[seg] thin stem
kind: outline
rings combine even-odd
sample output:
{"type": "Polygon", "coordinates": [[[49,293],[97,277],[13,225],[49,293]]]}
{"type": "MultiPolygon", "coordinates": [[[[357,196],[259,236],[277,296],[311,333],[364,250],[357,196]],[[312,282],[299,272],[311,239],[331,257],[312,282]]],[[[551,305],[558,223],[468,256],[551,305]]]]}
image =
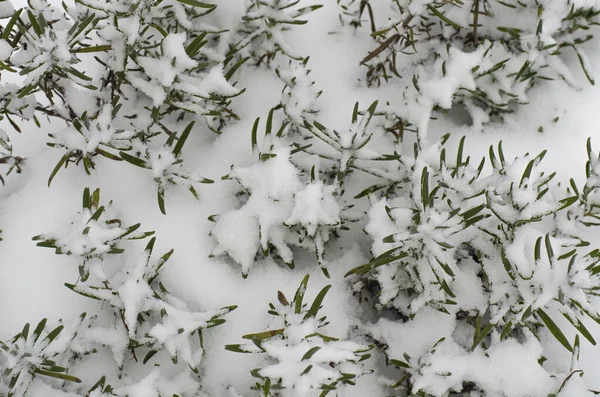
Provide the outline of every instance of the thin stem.
{"type": "Polygon", "coordinates": [[[478,29],[479,9],[479,1],[481,0],[475,0],[474,4],[473,15],[473,42],[475,47],[477,47],[478,43],[478,29]]]}

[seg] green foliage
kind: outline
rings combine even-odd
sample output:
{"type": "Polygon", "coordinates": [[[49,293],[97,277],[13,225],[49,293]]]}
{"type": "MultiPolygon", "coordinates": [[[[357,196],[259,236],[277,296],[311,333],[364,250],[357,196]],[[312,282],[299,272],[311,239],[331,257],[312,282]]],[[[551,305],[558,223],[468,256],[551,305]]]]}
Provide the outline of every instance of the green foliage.
{"type": "MultiPolygon", "coordinates": [[[[67,369],[58,360],[63,351],[77,335],[76,331],[68,329],[63,333],[65,326],[61,324],[51,330],[47,325],[47,319],[42,319],[31,332],[29,323],[25,325],[20,333],[7,342],[0,341],[0,358],[3,363],[3,370],[0,374],[0,395],[9,397],[24,396],[36,377],[47,377],[69,382],[81,383],[80,379],[67,373],[67,369]],[[64,338],[61,338],[61,333],[66,334],[64,338]]],[[[85,312],[79,319],[80,323],[85,319],[85,312]]]]}
{"type": "MultiPolygon", "coordinates": [[[[479,62],[473,63],[470,71],[464,70],[471,76],[452,90],[452,102],[464,104],[479,128],[493,116],[513,111],[516,106],[527,103],[526,91],[538,84],[548,80],[561,79],[572,85],[577,85],[563,61],[565,52],[573,50],[589,82],[594,84],[589,61],[581,45],[593,39],[592,28],[599,23],[600,12],[591,5],[558,2],[555,6],[537,2],[513,2],[478,0],[437,2],[433,1],[413,2],[386,1],[384,5],[368,0],[338,0],[342,25],[347,22],[356,29],[365,31],[374,39],[373,48],[360,63],[366,67],[366,80],[368,85],[379,85],[394,79],[406,88],[405,96],[410,102],[433,98],[438,95],[426,87],[429,81],[457,76],[457,71],[452,65],[454,55],[464,53],[479,58],[479,62]]],[[[407,112],[400,110],[395,114],[406,123],[418,121],[407,112]]],[[[446,102],[439,106],[448,110],[452,103],[446,102]]]]}
{"type": "Polygon", "coordinates": [[[241,353],[265,353],[278,363],[252,370],[250,374],[259,379],[252,388],[259,391],[266,397],[294,394],[303,395],[311,390],[320,391],[321,397],[343,385],[354,385],[357,377],[366,373],[359,363],[369,358],[371,354],[365,353],[373,347],[339,339],[322,334],[319,329],[325,327],[328,323],[325,316],[319,318],[318,313],[322,306],[325,296],[332,285],[328,285],[319,292],[310,306],[304,301],[309,279],[307,274],[301,282],[291,303],[282,292],[278,290],[278,304],[269,304],[270,309],[268,313],[279,318],[282,327],[242,336],[253,343],[225,345],[226,350],[241,353]],[[295,368],[292,373],[289,368],[295,368]]]}
{"type": "Polygon", "coordinates": [[[72,255],[80,259],[79,272],[80,277],[84,282],[89,277],[90,267],[95,263],[104,259],[106,255],[124,253],[123,241],[143,239],[155,233],[153,232],[139,232],[140,223],[135,224],[124,228],[120,219],[112,217],[110,209],[111,202],[106,206],[100,205],[100,190],[96,189],[92,192],[87,188],[83,191],[82,209],[79,213],[79,219],[75,221],[67,228],[51,233],[34,236],[33,240],[38,241],[37,246],[53,248],[56,254],[72,255]]]}

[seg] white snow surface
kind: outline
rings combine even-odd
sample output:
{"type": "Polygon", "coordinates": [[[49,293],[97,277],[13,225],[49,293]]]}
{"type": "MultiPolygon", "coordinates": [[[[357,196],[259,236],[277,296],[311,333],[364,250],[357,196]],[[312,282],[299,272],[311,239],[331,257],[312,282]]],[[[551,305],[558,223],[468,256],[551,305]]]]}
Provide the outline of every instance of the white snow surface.
{"type": "MultiPolygon", "coordinates": [[[[0,341],[19,333],[25,323],[37,324],[40,319],[73,321],[83,312],[97,312],[100,305],[63,287],[77,279],[77,255],[85,254],[85,246],[112,238],[120,229],[103,229],[91,222],[91,232],[84,239],[78,232],[60,234],[73,250],[73,256],[55,255],[53,250],[37,248],[31,238],[47,231],[66,229],[81,206],[81,192],[87,186],[99,188],[126,225],[141,222],[145,230],[156,230],[157,252],[176,251],[161,273],[170,292],[192,305],[211,311],[233,303],[239,307],[227,316],[227,324],[204,331],[203,391],[215,395],[246,395],[254,381],[249,372],[261,366],[263,375],[296,374],[307,345],[291,353],[274,343],[266,347],[281,363],[267,366],[258,355],[233,353],[222,349],[245,333],[266,329],[272,320],[265,310],[276,298],[276,291],[294,291],[305,274],[310,274],[309,296],[313,296],[327,284],[333,284],[320,312],[329,318],[326,334],[346,339],[365,318],[344,273],[369,261],[369,248],[377,255],[389,248],[383,242],[374,242],[361,229],[382,238],[397,230],[386,215],[383,200],[374,204],[368,225],[361,223],[332,244],[328,280],[315,264],[314,255],[296,255],[285,240],[286,225],[301,225],[313,236],[318,225],[338,225],[341,221],[341,206],[333,196],[333,188],[318,180],[304,185],[286,147],[272,150],[277,157],[258,163],[250,145],[250,132],[256,115],[263,117],[281,100],[283,85],[273,72],[256,68],[242,75],[236,88],[226,81],[220,64],[201,77],[187,80],[184,72],[196,64],[186,54],[180,36],[171,34],[163,41],[163,57],[137,59],[146,76],[129,76],[129,81],[158,105],[163,103],[172,84],[186,93],[234,95],[244,86],[247,91],[232,102],[240,119],[232,123],[218,136],[207,130],[190,136],[184,149],[187,170],[218,181],[200,188],[200,200],[194,200],[183,188],[169,191],[169,215],[162,215],[156,204],[156,186],[143,169],[97,157],[96,172],[86,176],[81,167],[71,166],[60,171],[49,189],[46,180],[59,159],[59,152],[46,147],[48,132],[69,147],[88,153],[115,137],[112,127],[100,120],[92,128],[95,139],[63,130],[62,123],[50,124],[41,119],[43,134],[32,121],[20,122],[23,134],[10,133],[12,149],[27,160],[22,175],[12,175],[0,189],[0,319],[0,341]],[[294,270],[258,253],[273,244],[285,262],[295,261],[294,270]],[[239,184],[247,191],[247,201],[240,205],[239,184]],[[206,218],[218,213],[216,225],[206,218]]],[[[583,186],[586,157],[585,142],[589,136],[598,147],[600,87],[587,85],[575,53],[565,59],[580,90],[562,80],[540,84],[528,94],[529,104],[506,116],[506,123],[489,123],[480,132],[482,120],[475,119],[472,126],[441,114],[429,119],[434,104],[450,109],[452,93],[460,88],[473,88],[470,70],[482,61],[483,54],[451,52],[447,67],[453,77],[437,76],[423,85],[427,98],[415,116],[428,131],[419,138],[434,141],[450,131],[449,148],[455,149],[461,136],[467,134],[466,152],[476,158],[502,139],[507,158],[548,150],[544,163],[564,185],[572,177],[583,186]]],[[[504,397],[544,397],[555,392],[569,372],[569,354],[550,336],[539,341],[527,334],[524,342],[495,340],[487,355],[453,340],[441,341],[434,353],[429,350],[443,337],[455,332],[456,322],[451,316],[425,306],[406,324],[384,318],[361,325],[361,330],[390,344],[389,357],[404,361],[403,354],[435,363],[413,376],[414,387],[441,396],[470,381],[504,397]],[[552,378],[550,371],[564,374],[563,379],[552,378]],[[549,361],[541,366],[538,361],[543,354],[549,361]]],[[[318,121],[325,126],[350,125],[349,114],[355,103],[394,102],[400,88],[392,83],[370,88],[356,82],[366,72],[358,63],[373,48],[370,37],[339,29],[336,3],[326,0],[324,8],[305,17],[310,21],[299,36],[285,35],[285,42],[298,54],[310,55],[310,78],[320,90],[318,121]]],[[[147,397],[197,394],[197,385],[165,356],[160,370],[148,364],[112,392],[121,397],[147,397]]],[[[583,340],[579,368],[584,371],[567,381],[557,397],[592,397],[588,389],[600,389],[600,348],[583,340]]],[[[40,74],[53,64],[70,62],[69,50],[47,38],[38,53],[12,54],[40,67],[40,74]]],[[[133,334],[137,316],[152,291],[131,277],[118,291],[130,305],[125,321],[133,334]]],[[[530,275],[533,251],[528,227],[516,236],[506,255],[523,275],[530,275]]],[[[454,285],[460,306],[479,310],[485,292],[471,289],[466,281],[478,277],[471,269],[461,269],[463,284],[454,285]]],[[[385,396],[381,380],[367,375],[343,392],[346,397],[385,396]]],[[[545,14],[550,15],[543,31],[550,37],[557,27],[551,16],[574,2],[600,9],[598,0],[557,1],[543,0],[545,14]]],[[[58,391],[37,380],[28,391],[32,397],[75,397],[83,394],[58,391]]],[[[313,109],[315,90],[304,81],[293,99],[308,111],[313,109]]],[[[600,49],[595,41],[586,48],[585,66],[600,75],[600,49]]],[[[87,335],[123,347],[128,335],[112,334],[107,330],[89,329],[87,335]]],[[[75,368],[73,373],[90,382],[102,368],[110,370],[113,361],[99,359],[97,368],[75,368]]],[[[226,26],[232,12],[243,13],[242,0],[226,0],[220,14],[226,26]]],[[[157,340],[178,332],[166,322],[149,331],[157,340]]],[[[403,1],[413,14],[424,12],[426,0],[403,1]]],[[[323,351],[314,356],[315,361],[342,361],[345,357],[323,351]]],[[[5,40],[0,40],[0,60],[7,60],[13,51],[5,40]]],[[[13,10],[9,2],[0,1],[0,19],[10,16],[13,10]]],[[[298,396],[309,395],[310,384],[297,383],[298,396]]],[[[596,337],[600,336],[600,326],[589,321],[584,323],[596,337]]],[[[327,364],[309,380],[328,378],[327,364]]],[[[344,189],[355,194],[360,190],[350,179],[344,189]]],[[[153,161],[154,176],[160,175],[164,164],[153,161]]],[[[411,214],[396,212],[398,223],[409,220],[411,214]]],[[[524,189],[518,192],[525,203],[533,193],[524,189]]],[[[550,203],[542,203],[529,211],[544,211],[550,203]]],[[[1,120],[2,130],[13,131],[7,120],[1,120]]],[[[350,354],[357,344],[339,345],[350,354]]],[[[591,280],[580,277],[577,285],[588,285],[591,280]]],[[[545,272],[535,277],[562,277],[545,272]]],[[[589,303],[600,311],[600,301],[589,303]]],[[[67,95],[82,96],[70,88],[67,95]]],[[[82,112],[88,97],[79,103],[82,112]]],[[[140,251],[143,243],[131,242],[140,251]]],[[[89,397],[102,397],[97,391],[89,397]]]]}

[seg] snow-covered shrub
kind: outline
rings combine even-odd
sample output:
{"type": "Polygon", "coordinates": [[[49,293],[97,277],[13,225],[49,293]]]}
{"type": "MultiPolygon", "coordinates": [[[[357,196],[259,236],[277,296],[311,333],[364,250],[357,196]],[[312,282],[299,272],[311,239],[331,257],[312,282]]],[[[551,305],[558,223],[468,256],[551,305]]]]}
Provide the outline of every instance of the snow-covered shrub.
{"type": "Polygon", "coordinates": [[[237,28],[237,41],[233,46],[232,50],[239,51],[252,57],[257,64],[265,63],[269,64],[275,57],[280,52],[291,58],[302,59],[286,41],[283,33],[289,29],[291,25],[302,25],[308,23],[302,17],[322,7],[322,5],[301,6],[299,0],[261,0],[247,2],[246,14],[243,18],[243,24],[237,28]]]}
{"type": "MultiPolygon", "coordinates": [[[[63,232],[36,236],[33,240],[40,240],[39,246],[55,248],[57,254],[75,255],[80,261],[80,275],[76,283],[65,283],[66,287],[85,297],[104,302],[109,312],[90,317],[82,324],[85,314],[81,316],[81,321],[71,334],[70,344],[53,350],[54,355],[71,351],[71,355],[65,358],[66,363],[98,351],[96,346],[103,346],[109,349],[118,368],[122,371],[127,360],[126,353],[130,353],[136,362],[140,353],[145,354],[139,358],[144,364],[160,351],[165,351],[174,363],[183,363],[197,375],[204,351],[202,330],[220,325],[226,322],[222,317],[237,307],[229,306],[217,310],[199,311],[169,293],[160,277],[160,271],[173,254],[172,249],[157,259],[151,258],[156,238],[150,239],[139,259],[126,254],[122,244],[124,240],[144,239],[154,232],[136,233],[139,224],[122,229],[120,220],[107,218],[107,210],[99,204],[100,196],[99,189],[90,194],[89,188],[84,190],[82,220],[63,232]],[[106,254],[122,254],[111,260],[106,254]]],[[[176,393],[185,391],[191,396],[198,388],[198,382],[184,373],[176,380],[163,379],[158,369],[142,380],[143,386],[128,385],[120,388],[104,387],[105,380],[100,381],[89,391],[101,395],[129,396],[129,390],[140,390],[176,393]]],[[[78,379],[61,373],[65,370],[44,358],[39,360],[29,363],[33,369],[26,368],[30,377],[36,373],[68,380],[78,379]]],[[[13,350],[24,347],[3,344],[4,351],[18,356],[13,350]]],[[[14,339],[13,344],[20,340],[27,341],[27,325],[23,332],[14,339]]],[[[62,326],[50,333],[48,344],[62,331],[62,326]]],[[[11,359],[9,369],[24,364],[16,359],[11,359]]],[[[45,321],[35,331],[34,344],[44,327],[45,321]]],[[[6,373],[16,378],[18,374],[11,374],[11,370],[6,373]]],[[[24,386],[19,386],[21,393],[25,392],[24,386]]],[[[25,386],[32,379],[22,381],[25,386]]],[[[19,373],[25,370],[19,367],[19,373]]],[[[9,395],[24,395],[19,393],[9,395]]]]}
{"type": "Polygon", "coordinates": [[[278,291],[278,304],[270,304],[269,314],[278,317],[277,328],[251,334],[244,335],[243,339],[249,339],[253,343],[227,345],[225,349],[242,353],[264,353],[270,358],[267,366],[252,371],[253,376],[259,378],[253,389],[261,391],[264,396],[323,396],[343,385],[353,385],[357,377],[366,373],[360,362],[369,358],[371,354],[365,353],[373,347],[346,340],[342,340],[322,334],[319,329],[328,325],[325,317],[317,317],[323,301],[331,285],[326,286],[319,292],[310,306],[303,302],[310,276],[306,275],[302,281],[291,303],[282,292],[278,291]]]}
{"type": "Polygon", "coordinates": [[[243,92],[228,81],[243,62],[235,62],[233,58],[217,51],[217,42],[207,35],[219,35],[220,30],[211,23],[210,15],[216,6],[199,2],[159,1],[114,1],[100,2],[92,0],[78,2],[72,7],[57,8],[45,1],[30,2],[28,6],[15,11],[2,33],[2,55],[4,70],[22,75],[24,79],[19,85],[3,83],[0,92],[1,113],[18,129],[15,118],[34,119],[39,126],[38,115],[65,120],[65,129],[50,134],[50,146],[61,148],[63,153],[51,175],[50,181],[62,166],[82,163],[88,174],[95,168],[94,156],[100,155],[118,161],[122,159],[119,152],[128,151],[165,133],[173,143],[173,131],[190,124],[191,113],[201,116],[208,128],[218,132],[227,119],[237,117],[228,107],[233,97],[243,92]]]}
{"type": "MultiPolygon", "coordinates": [[[[309,0],[84,0],[70,1],[28,0],[15,10],[16,1],[0,0],[0,180],[8,185],[1,192],[0,220],[6,233],[0,252],[1,282],[20,284],[11,274],[47,264],[12,265],[28,255],[29,224],[39,220],[38,172],[47,172],[57,201],[92,182],[126,197],[123,203],[101,205],[99,190],[84,189],[82,210],[66,227],[33,237],[37,244],[63,256],[55,258],[79,267],[79,275],[64,281],[60,270],[34,274],[31,280],[56,276],[76,303],[52,307],[74,319],[73,324],[46,329],[45,323],[0,343],[0,397],[119,397],[322,396],[335,394],[349,396],[590,397],[578,351],[597,341],[600,258],[594,233],[599,219],[600,156],[588,140],[586,173],[563,188],[561,176],[549,171],[545,139],[555,138],[538,129],[532,154],[511,141],[509,159],[501,143],[485,152],[465,155],[467,139],[448,135],[482,131],[488,122],[514,120],[511,129],[520,129],[519,118],[558,129],[559,111],[507,114],[528,101],[528,90],[545,79],[561,79],[573,93],[579,84],[566,65],[579,62],[592,82],[591,65],[585,54],[600,16],[597,1],[571,0],[508,1],[346,0],[316,4],[309,0]],[[310,304],[306,302],[307,275],[291,301],[282,292],[269,308],[274,322],[266,324],[255,310],[265,291],[299,273],[331,280],[310,304]],[[165,200],[177,184],[198,199],[167,214],[165,200]],[[247,343],[226,346],[236,358],[222,347],[248,330],[250,321],[265,331],[241,336],[247,343]],[[326,294],[333,308],[330,325],[319,313],[326,294]],[[123,222],[118,218],[142,220],[161,236],[123,222]],[[153,190],[159,207],[148,206],[142,192],[153,190]],[[456,123],[465,109],[474,126],[456,123]],[[23,170],[22,185],[13,184],[13,174],[23,170]],[[263,135],[257,115],[268,113],[263,135]],[[26,131],[36,125],[44,134],[26,131]]],[[[15,305],[2,290],[0,306],[18,313],[47,290],[46,285],[15,305]]],[[[31,321],[16,321],[0,312],[0,333],[31,321]]],[[[517,136],[497,125],[493,142],[517,136]]],[[[474,137],[474,148],[489,147],[485,133],[474,137]]]]}
{"type": "Polygon", "coordinates": [[[303,126],[305,121],[312,122],[314,116],[319,111],[315,103],[322,92],[315,86],[315,82],[310,79],[309,75],[311,71],[307,67],[309,57],[302,60],[290,60],[288,69],[276,69],[277,74],[286,84],[282,93],[281,105],[286,115],[290,122],[298,126],[303,126]]]}
{"type": "Polygon", "coordinates": [[[68,288],[81,295],[108,303],[113,309],[115,318],[114,327],[93,327],[86,334],[89,340],[110,347],[114,358],[119,367],[123,366],[125,352],[129,351],[136,357],[136,349],[144,348],[147,352],[143,360],[144,364],[159,351],[166,349],[174,363],[181,361],[187,364],[192,371],[197,372],[203,353],[202,338],[201,333],[203,328],[208,328],[222,324],[225,320],[220,317],[235,309],[234,305],[219,310],[202,312],[193,310],[184,302],[170,295],[159,278],[159,271],[172,255],[173,250],[166,253],[157,260],[151,260],[155,238],[151,238],[140,259],[124,263],[117,270],[104,266],[94,269],[94,277],[74,284],[65,284],[68,288]]]}
{"type": "MultiPolygon", "coordinates": [[[[291,244],[311,249],[316,253],[317,261],[325,274],[329,276],[323,256],[325,245],[334,231],[342,226],[341,208],[336,198],[337,194],[337,186],[325,184],[313,178],[302,183],[300,171],[290,160],[290,148],[283,146],[275,137],[272,141],[269,121],[262,150],[258,152],[259,162],[247,167],[234,167],[228,178],[235,179],[249,196],[241,208],[219,215],[211,233],[217,244],[212,255],[226,254],[242,266],[242,274],[246,277],[259,249],[267,256],[272,249],[276,250],[277,256],[293,269],[293,253],[289,246],[291,244]]],[[[259,120],[255,124],[255,136],[259,120]]]]}
{"type": "MultiPolygon", "coordinates": [[[[10,397],[24,396],[29,388],[33,385],[37,378],[42,377],[70,382],[82,382],[78,378],[67,373],[68,369],[61,365],[65,365],[64,358],[70,344],[77,335],[77,328],[65,330],[65,325],[61,324],[52,329],[47,326],[47,319],[42,319],[32,331],[30,324],[26,324],[20,333],[7,342],[0,341],[0,364],[2,368],[0,375],[0,395],[10,397]]],[[[85,318],[85,314],[81,315],[81,322],[85,318]]]]}
{"type": "Polygon", "coordinates": [[[202,183],[214,183],[209,179],[200,177],[182,170],[183,160],[181,152],[186,141],[194,125],[193,121],[186,126],[178,138],[174,132],[170,137],[162,148],[156,150],[151,148],[146,145],[139,145],[138,156],[134,156],[125,152],[119,153],[122,159],[136,166],[150,170],[158,187],[158,204],[162,213],[166,214],[164,198],[165,192],[168,187],[176,185],[185,185],[194,197],[198,198],[198,194],[193,184],[202,183]]]}
{"type": "Polygon", "coordinates": [[[571,226],[573,225],[572,219],[585,226],[595,226],[599,224],[600,216],[599,207],[600,209],[600,202],[597,191],[600,187],[600,154],[596,155],[592,149],[591,141],[588,137],[586,148],[588,160],[585,167],[586,179],[583,187],[579,189],[574,179],[571,177],[570,184],[574,194],[578,197],[578,205],[571,208],[566,215],[564,220],[560,225],[563,232],[573,237],[577,236],[579,232],[576,227],[571,226]]]}
{"type": "Polygon", "coordinates": [[[354,28],[367,29],[374,40],[373,50],[366,55],[361,63],[367,67],[366,84],[380,84],[391,79],[398,80],[403,89],[405,98],[395,105],[396,113],[409,123],[417,122],[406,107],[442,108],[449,109],[456,102],[463,103],[477,126],[488,121],[490,116],[512,111],[515,105],[527,102],[527,90],[542,80],[562,79],[574,86],[578,86],[563,60],[563,53],[570,49],[574,51],[589,81],[594,84],[590,63],[581,45],[594,37],[589,29],[600,22],[600,9],[597,3],[564,0],[529,2],[512,2],[477,0],[440,2],[432,1],[401,1],[337,0],[341,7],[341,21],[350,23],[354,28]]]}
{"type": "Polygon", "coordinates": [[[74,255],[80,263],[79,268],[79,275],[84,282],[89,276],[90,269],[105,259],[106,255],[113,254],[120,254],[125,251],[121,244],[124,240],[143,239],[155,233],[153,232],[136,232],[142,225],[138,223],[124,228],[120,220],[112,217],[110,206],[112,202],[105,206],[100,205],[100,190],[96,189],[92,192],[87,188],[83,191],[82,210],[78,215],[78,219],[63,229],[51,233],[34,236],[33,241],[39,241],[37,245],[43,247],[54,248],[56,254],[74,255]]]}
{"type": "MultiPolygon", "coordinates": [[[[461,140],[454,165],[450,166],[446,160],[445,139],[421,152],[411,169],[412,175],[395,194],[386,193],[378,200],[373,199],[366,231],[374,240],[372,250],[374,257],[369,263],[351,270],[347,275],[366,275],[377,283],[379,308],[391,307],[400,315],[399,323],[383,318],[368,331],[385,346],[389,362],[406,372],[403,380],[395,385],[413,393],[421,391],[437,396],[470,390],[489,395],[502,391],[504,396],[521,395],[517,388],[513,393],[505,386],[509,379],[513,382],[519,373],[543,372],[546,379],[552,376],[537,363],[543,352],[536,337],[547,330],[569,351],[575,350],[555,316],[563,316],[589,343],[596,344],[595,338],[584,324],[585,317],[600,321],[591,301],[599,284],[596,270],[600,261],[597,249],[585,250],[588,242],[568,235],[563,231],[569,223],[558,215],[572,209],[576,210],[577,195],[560,199],[548,189],[554,173],[548,174],[539,167],[545,152],[534,157],[527,155],[510,162],[505,159],[501,144],[489,151],[492,174],[482,177],[485,158],[475,167],[462,155],[465,139],[461,140]],[[418,350],[396,340],[403,330],[420,329],[432,321],[442,321],[437,311],[445,314],[444,331],[433,333],[442,339],[430,340],[428,350],[418,350]],[[490,364],[480,360],[502,361],[501,356],[512,349],[523,355],[531,354],[528,371],[505,373],[505,380],[491,382],[490,364]],[[456,360],[464,360],[464,369],[456,373],[456,360]]],[[[541,383],[533,388],[537,393],[542,387],[541,383]]]]}

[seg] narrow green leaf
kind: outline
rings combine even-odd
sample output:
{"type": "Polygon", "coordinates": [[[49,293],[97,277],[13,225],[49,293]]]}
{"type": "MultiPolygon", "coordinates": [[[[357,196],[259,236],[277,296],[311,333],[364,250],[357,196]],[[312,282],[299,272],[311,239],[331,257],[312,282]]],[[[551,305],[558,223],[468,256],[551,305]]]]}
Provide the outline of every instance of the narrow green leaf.
{"type": "Polygon", "coordinates": [[[321,307],[322,302],[329,289],[333,286],[332,285],[328,285],[322,289],[317,296],[313,302],[313,303],[307,313],[304,317],[306,319],[313,317],[317,317],[316,316],[321,307]]]}
{"type": "Polygon", "coordinates": [[[149,168],[147,164],[144,160],[137,157],[131,155],[125,152],[122,151],[118,153],[122,159],[132,164],[142,168],[149,168]]]}
{"type": "Polygon", "coordinates": [[[33,342],[34,340],[34,344],[38,340],[42,332],[45,328],[47,321],[47,319],[45,318],[39,322],[35,329],[33,333],[34,337],[33,342]]]}
{"type": "Polygon", "coordinates": [[[282,328],[280,329],[270,330],[262,332],[250,334],[243,335],[242,338],[251,340],[255,339],[259,339],[263,340],[271,338],[278,335],[282,335],[286,329],[282,328]]]}
{"type": "Polygon", "coordinates": [[[315,346],[307,351],[303,356],[301,359],[301,361],[307,360],[311,358],[314,354],[320,350],[322,348],[319,346],[315,346]]]}
{"type": "Polygon", "coordinates": [[[294,309],[296,314],[300,314],[302,310],[303,302],[303,297],[304,297],[309,279],[309,275],[307,274],[302,280],[299,287],[296,292],[294,298],[294,309]]]}
{"type": "Polygon", "coordinates": [[[428,170],[426,166],[425,166],[422,171],[421,182],[421,195],[423,207],[423,209],[426,209],[429,205],[429,183],[428,170]]]}
{"type": "Polygon", "coordinates": [[[143,360],[143,364],[145,364],[159,351],[155,350],[150,350],[145,356],[143,360]]]}
{"type": "Polygon", "coordinates": [[[164,189],[163,187],[159,185],[157,191],[157,195],[159,207],[160,210],[163,215],[167,215],[166,214],[164,199],[164,189]]]}
{"type": "Polygon", "coordinates": [[[556,339],[559,343],[563,345],[568,351],[573,352],[573,349],[568,340],[564,334],[552,319],[541,309],[537,309],[536,313],[551,333],[556,339]]]}
{"type": "Polygon", "coordinates": [[[48,187],[50,187],[52,181],[60,169],[66,162],[69,158],[69,154],[64,154],[54,168],[48,180],[48,187]]]}
{"type": "Polygon", "coordinates": [[[199,1],[195,0],[176,0],[179,2],[188,5],[196,7],[208,9],[212,9],[216,8],[216,5],[212,4],[203,3],[199,1]]]}
{"type": "Polygon", "coordinates": [[[60,325],[57,327],[48,334],[44,340],[47,340],[48,343],[50,343],[61,333],[64,328],[64,326],[62,325],[60,325]]]}
{"type": "Polygon", "coordinates": [[[23,10],[23,7],[15,12],[4,28],[4,30],[2,34],[2,39],[6,40],[8,41],[10,37],[10,32],[11,34],[12,30],[20,16],[23,10]]]}
{"type": "Polygon", "coordinates": [[[44,32],[35,16],[31,10],[28,10],[27,12],[29,20],[33,29],[38,36],[40,37],[42,36],[44,32]]]}
{"type": "Polygon", "coordinates": [[[80,383],[83,381],[82,380],[74,376],[63,373],[52,372],[37,368],[34,372],[37,374],[67,381],[76,383],[80,383]]]}
{"type": "Polygon", "coordinates": [[[177,142],[173,150],[173,156],[178,157],[195,123],[195,121],[191,121],[185,128],[177,142]]]}
{"type": "Polygon", "coordinates": [[[251,139],[252,146],[252,150],[255,151],[258,143],[257,144],[258,127],[260,119],[261,118],[257,118],[254,123],[253,125],[251,139]]]}
{"type": "Polygon", "coordinates": [[[71,49],[70,52],[73,53],[87,53],[104,52],[109,51],[112,49],[112,45],[108,44],[106,45],[98,45],[92,46],[82,47],[75,49],[71,49]]]}
{"type": "Polygon", "coordinates": [[[485,338],[492,330],[494,326],[494,324],[490,323],[488,323],[485,327],[475,334],[471,349],[473,352],[476,348],[485,338]]]}
{"type": "Polygon", "coordinates": [[[204,41],[205,38],[207,34],[207,32],[203,32],[194,39],[186,48],[186,52],[189,57],[193,58],[198,52],[207,42],[208,41],[204,41]]]}

